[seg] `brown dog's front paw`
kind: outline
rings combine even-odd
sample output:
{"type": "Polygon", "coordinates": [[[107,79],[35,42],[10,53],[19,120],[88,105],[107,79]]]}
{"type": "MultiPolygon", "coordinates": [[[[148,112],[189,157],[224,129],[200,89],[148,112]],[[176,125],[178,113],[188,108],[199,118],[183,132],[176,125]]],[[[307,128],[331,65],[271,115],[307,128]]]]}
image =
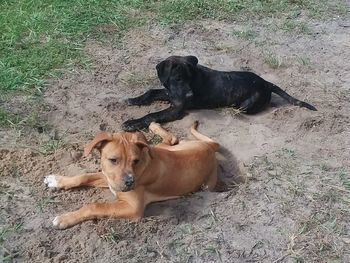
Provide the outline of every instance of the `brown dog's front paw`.
{"type": "Polygon", "coordinates": [[[44,178],[44,183],[45,183],[47,187],[52,188],[61,188],[60,183],[60,176],[54,175],[49,175],[44,178]]]}
{"type": "Polygon", "coordinates": [[[53,226],[58,229],[64,229],[68,226],[63,222],[62,221],[62,220],[60,216],[56,216],[52,222],[53,226]]]}
{"type": "Polygon", "coordinates": [[[69,213],[59,216],[56,216],[52,222],[53,226],[58,229],[60,229],[62,230],[72,226],[75,223],[70,222],[71,217],[70,219],[69,213]]]}

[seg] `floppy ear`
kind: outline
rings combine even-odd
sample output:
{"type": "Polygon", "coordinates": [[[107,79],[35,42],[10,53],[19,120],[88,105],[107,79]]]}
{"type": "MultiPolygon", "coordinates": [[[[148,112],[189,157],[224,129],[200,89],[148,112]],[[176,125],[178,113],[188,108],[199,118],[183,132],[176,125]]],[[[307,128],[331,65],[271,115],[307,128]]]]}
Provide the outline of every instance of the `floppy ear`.
{"type": "Polygon", "coordinates": [[[171,64],[170,62],[165,60],[156,65],[157,74],[160,81],[161,81],[162,85],[169,79],[171,71],[171,64]]]}
{"type": "Polygon", "coordinates": [[[196,66],[198,63],[198,58],[194,56],[186,56],[185,58],[188,62],[194,66],[196,66]]]}
{"type": "Polygon", "coordinates": [[[141,151],[145,151],[148,152],[149,156],[152,157],[150,149],[150,146],[147,144],[143,142],[139,141],[134,143],[139,147],[141,151]]]}
{"type": "Polygon", "coordinates": [[[132,135],[131,141],[134,142],[142,142],[147,143],[147,140],[145,136],[142,132],[134,132],[132,135]]]}
{"type": "Polygon", "coordinates": [[[94,148],[99,148],[99,144],[101,145],[102,142],[107,141],[112,141],[113,137],[114,136],[110,133],[106,132],[102,132],[98,134],[97,134],[93,140],[87,144],[85,148],[84,149],[84,155],[85,157],[89,155],[94,148]]]}
{"type": "Polygon", "coordinates": [[[149,145],[144,142],[138,141],[134,143],[141,149],[145,148],[145,147],[149,148],[149,145]]]}

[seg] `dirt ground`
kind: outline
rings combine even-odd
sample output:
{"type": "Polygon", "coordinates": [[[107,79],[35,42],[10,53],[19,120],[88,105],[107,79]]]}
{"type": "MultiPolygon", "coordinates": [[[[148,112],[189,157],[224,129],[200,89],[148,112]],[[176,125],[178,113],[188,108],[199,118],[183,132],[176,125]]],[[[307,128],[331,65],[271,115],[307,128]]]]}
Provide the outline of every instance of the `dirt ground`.
{"type": "Polygon", "coordinates": [[[0,130],[1,183],[0,190],[2,259],[15,262],[350,262],[350,132],[349,128],[350,84],[350,21],[308,22],[308,32],[285,31],[272,26],[280,21],[261,21],[251,28],[247,25],[206,20],[179,27],[165,28],[152,25],[130,31],[120,44],[99,43],[92,40],[87,41],[85,51],[92,60],[92,66],[89,70],[81,69],[63,75],[60,79],[51,81],[41,99],[16,97],[8,106],[17,107],[18,114],[36,109],[40,109],[40,117],[31,130],[16,127],[0,130]],[[87,188],[68,191],[53,191],[46,188],[43,182],[44,176],[51,174],[74,175],[99,169],[98,153],[86,158],[80,157],[85,143],[99,130],[120,131],[122,121],[167,107],[163,102],[144,107],[126,106],[123,102],[125,98],[138,95],[151,87],[160,87],[155,70],[155,64],[172,54],[197,56],[201,64],[223,70],[251,70],[284,89],[293,96],[313,104],[319,110],[315,112],[289,105],[277,97],[273,97],[271,107],[256,116],[241,115],[230,109],[191,111],[184,119],[164,125],[171,131],[182,138],[190,138],[189,127],[194,120],[200,120],[199,130],[220,142],[226,149],[223,154],[227,159],[220,162],[223,177],[238,176],[243,179],[231,191],[223,193],[200,192],[175,200],[149,205],[144,220],[137,222],[110,219],[86,222],[62,231],[54,229],[51,222],[56,215],[76,209],[86,203],[114,199],[109,190],[87,188]]]}

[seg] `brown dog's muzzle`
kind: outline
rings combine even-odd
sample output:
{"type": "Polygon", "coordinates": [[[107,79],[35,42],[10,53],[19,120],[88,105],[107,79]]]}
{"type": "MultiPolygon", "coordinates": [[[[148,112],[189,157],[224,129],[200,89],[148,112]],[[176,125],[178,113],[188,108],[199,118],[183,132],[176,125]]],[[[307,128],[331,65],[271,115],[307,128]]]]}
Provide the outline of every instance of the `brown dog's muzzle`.
{"type": "Polygon", "coordinates": [[[124,186],[121,190],[124,192],[125,192],[129,191],[133,189],[135,184],[134,176],[130,173],[129,173],[125,175],[123,175],[122,180],[124,186]]]}

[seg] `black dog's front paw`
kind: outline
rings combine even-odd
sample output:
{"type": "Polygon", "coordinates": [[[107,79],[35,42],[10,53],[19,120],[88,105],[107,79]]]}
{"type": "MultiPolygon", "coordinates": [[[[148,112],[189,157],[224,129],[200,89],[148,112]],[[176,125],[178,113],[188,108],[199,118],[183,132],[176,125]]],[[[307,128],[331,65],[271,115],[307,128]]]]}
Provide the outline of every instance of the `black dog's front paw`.
{"type": "Polygon", "coordinates": [[[128,120],[122,124],[122,129],[125,131],[129,131],[129,132],[142,129],[146,127],[147,127],[147,125],[141,121],[135,120],[128,120]]]}
{"type": "Polygon", "coordinates": [[[138,105],[136,106],[142,105],[142,103],[139,99],[135,98],[130,98],[126,100],[126,103],[129,105],[138,105]]]}

